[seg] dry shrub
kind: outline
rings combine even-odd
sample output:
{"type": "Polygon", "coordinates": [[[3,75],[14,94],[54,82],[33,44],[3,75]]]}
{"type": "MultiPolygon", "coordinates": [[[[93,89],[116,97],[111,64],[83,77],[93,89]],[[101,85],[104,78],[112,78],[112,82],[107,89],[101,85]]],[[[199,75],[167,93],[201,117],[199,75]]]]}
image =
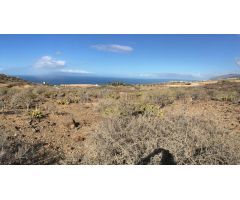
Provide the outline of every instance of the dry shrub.
{"type": "Polygon", "coordinates": [[[33,93],[31,89],[24,89],[22,90],[21,90],[16,93],[11,97],[10,104],[11,107],[17,109],[27,109],[31,108],[35,106],[37,101],[38,101],[37,98],[38,97],[37,95],[33,93]]]}
{"type": "Polygon", "coordinates": [[[183,88],[185,87],[178,87],[174,88],[164,88],[163,89],[149,92],[146,93],[147,98],[145,99],[151,102],[159,105],[163,107],[171,104],[176,100],[184,100],[189,99],[191,98],[193,100],[204,100],[208,99],[208,95],[207,94],[206,89],[199,87],[183,88]]]}
{"type": "Polygon", "coordinates": [[[60,103],[61,101],[63,102],[58,104],[61,104],[66,105],[72,103],[84,103],[91,102],[91,99],[89,94],[86,89],[80,88],[74,88],[68,87],[70,88],[61,88],[61,90],[59,90],[55,97],[60,103]]]}
{"type": "Polygon", "coordinates": [[[98,108],[101,114],[105,117],[124,116],[134,116],[141,115],[156,116],[160,117],[163,115],[161,107],[157,105],[149,103],[138,101],[126,101],[122,99],[117,100],[111,99],[102,99],[99,104],[99,108],[98,108]]]}
{"type": "Polygon", "coordinates": [[[172,104],[178,97],[177,98],[178,93],[172,88],[161,88],[161,89],[144,92],[142,92],[142,101],[146,102],[147,103],[156,104],[160,106],[160,107],[164,107],[172,104]]]}
{"type": "Polygon", "coordinates": [[[68,99],[64,98],[66,99],[61,99],[57,100],[57,104],[62,105],[69,105],[71,102],[72,104],[71,99],[67,98],[68,99]]]}
{"type": "Polygon", "coordinates": [[[144,93],[142,91],[138,91],[132,92],[132,91],[130,92],[120,92],[119,95],[122,101],[132,102],[135,101],[141,101],[142,99],[142,97],[144,93]]]}
{"type": "Polygon", "coordinates": [[[90,97],[96,98],[99,99],[104,98],[108,98],[109,96],[110,95],[114,93],[114,90],[111,88],[106,87],[108,86],[100,86],[102,87],[94,88],[89,88],[86,90],[86,94],[90,97]]]}
{"type": "Polygon", "coordinates": [[[3,110],[5,108],[5,104],[3,100],[0,99],[0,110],[3,110]]]}
{"type": "Polygon", "coordinates": [[[101,124],[96,133],[89,136],[85,143],[85,153],[82,162],[85,164],[159,164],[175,163],[174,162],[170,162],[173,158],[177,164],[240,164],[240,140],[239,135],[230,134],[225,130],[220,128],[217,124],[212,121],[194,117],[182,116],[171,116],[160,119],[155,117],[139,116],[137,117],[124,117],[108,119],[101,124]],[[164,149],[170,155],[167,161],[163,162],[160,153],[159,155],[159,150],[164,149]],[[147,163],[142,161],[147,158],[148,159],[147,163]]]}
{"type": "Polygon", "coordinates": [[[36,87],[33,91],[34,94],[41,95],[42,98],[53,99],[54,99],[58,96],[57,95],[59,88],[45,85],[46,86],[40,86],[36,87]]]}
{"type": "Polygon", "coordinates": [[[6,87],[0,87],[0,96],[6,95],[8,91],[8,88],[6,87]]]}
{"type": "Polygon", "coordinates": [[[219,82],[215,84],[211,84],[207,85],[204,87],[207,92],[208,95],[211,100],[221,101],[225,101],[233,103],[239,103],[240,101],[240,90],[239,83],[228,81],[230,80],[223,81],[219,81],[219,82]]]}
{"type": "Polygon", "coordinates": [[[207,93],[209,94],[211,100],[220,101],[225,101],[234,103],[238,103],[240,99],[240,93],[239,93],[236,91],[221,91],[215,90],[211,90],[207,93]]]}
{"type": "Polygon", "coordinates": [[[41,95],[45,93],[46,91],[50,89],[50,87],[46,86],[36,86],[32,89],[32,93],[35,95],[41,95]]]}
{"type": "Polygon", "coordinates": [[[84,103],[92,102],[91,101],[91,99],[89,94],[85,91],[81,91],[81,92],[78,97],[79,102],[84,103]]]}
{"type": "Polygon", "coordinates": [[[194,87],[190,88],[186,88],[182,91],[184,95],[185,92],[185,96],[191,97],[193,101],[194,100],[208,100],[209,98],[207,94],[207,92],[204,88],[200,87],[194,87]]]}
{"type": "Polygon", "coordinates": [[[0,164],[3,165],[18,165],[18,164],[22,165],[26,165],[31,164],[31,165],[44,164],[58,164],[58,163],[63,157],[62,153],[56,151],[51,148],[47,148],[46,143],[40,142],[32,144],[10,137],[5,134],[1,133],[0,138],[0,164]]]}

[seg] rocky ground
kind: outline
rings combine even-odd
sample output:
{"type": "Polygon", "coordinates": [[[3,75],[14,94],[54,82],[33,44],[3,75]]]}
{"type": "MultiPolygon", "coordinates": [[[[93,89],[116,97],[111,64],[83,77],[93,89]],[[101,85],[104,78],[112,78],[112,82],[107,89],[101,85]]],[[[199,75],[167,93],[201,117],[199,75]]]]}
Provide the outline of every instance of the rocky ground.
{"type": "MultiPolygon", "coordinates": [[[[18,79],[3,77],[0,83],[0,133],[2,137],[1,141],[2,149],[0,155],[1,164],[115,164],[138,164],[139,160],[126,161],[126,159],[121,163],[121,158],[112,162],[96,162],[90,159],[84,159],[85,152],[92,148],[92,144],[98,143],[98,139],[93,137],[97,132],[101,131],[101,126],[116,126],[113,124],[106,124],[106,120],[116,119],[145,117],[153,121],[157,118],[166,120],[171,116],[195,117],[204,121],[214,121],[214,125],[222,132],[228,131],[227,135],[235,142],[228,146],[224,151],[230,148],[226,155],[231,156],[232,151],[237,158],[227,160],[225,154],[221,161],[217,162],[215,158],[204,162],[196,161],[180,162],[181,158],[175,159],[177,164],[239,164],[239,149],[236,147],[240,142],[238,141],[240,133],[240,82],[234,80],[226,81],[218,81],[196,84],[181,83],[154,85],[111,86],[111,85],[98,87],[89,85],[83,88],[76,86],[67,87],[65,86],[50,86],[34,85],[18,79]],[[31,149],[33,146],[38,144],[44,149],[44,153],[40,153],[38,148],[31,149]],[[32,154],[42,156],[41,160],[34,157],[32,154]],[[233,150],[230,145],[235,146],[233,150]],[[88,138],[94,141],[89,142],[88,138]],[[8,152],[10,155],[6,157],[8,152]]],[[[105,154],[106,148],[110,148],[103,143],[102,148],[96,147],[92,152],[105,154]]],[[[154,144],[152,148],[145,151],[152,151],[158,147],[154,144]]],[[[110,154],[115,157],[122,153],[110,154]]],[[[199,142],[194,140],[194,145],[197,146],[199,142]]],[[[99,142],[103,142],[100,137],[99,142]]],[[[201,159],[205,159],[203,154],[201,159]]],[[[169,152],[173,153],[174,149],[169,152]]],[[[143,151],[142,155],[146,155],[143,151]]]]}

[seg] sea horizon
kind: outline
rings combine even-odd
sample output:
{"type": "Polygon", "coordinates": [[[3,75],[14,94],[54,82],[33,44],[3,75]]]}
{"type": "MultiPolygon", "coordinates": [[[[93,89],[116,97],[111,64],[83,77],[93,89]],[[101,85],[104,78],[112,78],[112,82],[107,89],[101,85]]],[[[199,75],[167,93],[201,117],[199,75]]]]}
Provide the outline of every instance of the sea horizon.
{"type": "Polygon", "coordinates": [[[198,80],[193,80],[175,79],[165,78],[167,79],[161,78],[140,78],[120,77],[114,77],[94,76],[45,76],[41,76],[21,75],[17,75],[16,77],[35,83],[41,83],[45,82],[45,83],[54,85],[67,84],[95,84],[102,85],[114,82],[122,82],[128,84],[153,84],[164,83],[174,81],[196,81],[198,80]]]}

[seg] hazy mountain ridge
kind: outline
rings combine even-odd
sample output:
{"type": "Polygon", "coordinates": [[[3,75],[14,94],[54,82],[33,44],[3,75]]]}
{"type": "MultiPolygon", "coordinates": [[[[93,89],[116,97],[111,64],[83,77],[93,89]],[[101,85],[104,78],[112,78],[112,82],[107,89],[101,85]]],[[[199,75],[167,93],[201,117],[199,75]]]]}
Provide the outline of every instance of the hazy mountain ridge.
{"type": "Polygon", "coordinates": [[[240,74],[226,74],[224,75],[216,76],[210,79],[215,80],[223,79],[236,78],[240,78],[240,74]]]}

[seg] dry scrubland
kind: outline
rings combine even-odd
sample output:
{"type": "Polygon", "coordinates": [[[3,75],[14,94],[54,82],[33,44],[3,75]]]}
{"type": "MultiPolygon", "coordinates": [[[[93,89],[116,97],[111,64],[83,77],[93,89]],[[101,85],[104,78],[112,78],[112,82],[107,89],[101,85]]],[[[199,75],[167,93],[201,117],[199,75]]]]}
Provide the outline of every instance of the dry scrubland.
{"type": "Polygon", "coordinates": [[[5,81],[0,82],[0,164],[240,164],[240,83],[234,80],[219,81],[207,84],[192,85],[180,83],[171,85],[179,87],[170,87],[166,84],[156,85],[123,85],[119,84],[88,88],[33,85],[23,82],[19,84],[18,80],[11,80],[11,84],[5,81]]]}

